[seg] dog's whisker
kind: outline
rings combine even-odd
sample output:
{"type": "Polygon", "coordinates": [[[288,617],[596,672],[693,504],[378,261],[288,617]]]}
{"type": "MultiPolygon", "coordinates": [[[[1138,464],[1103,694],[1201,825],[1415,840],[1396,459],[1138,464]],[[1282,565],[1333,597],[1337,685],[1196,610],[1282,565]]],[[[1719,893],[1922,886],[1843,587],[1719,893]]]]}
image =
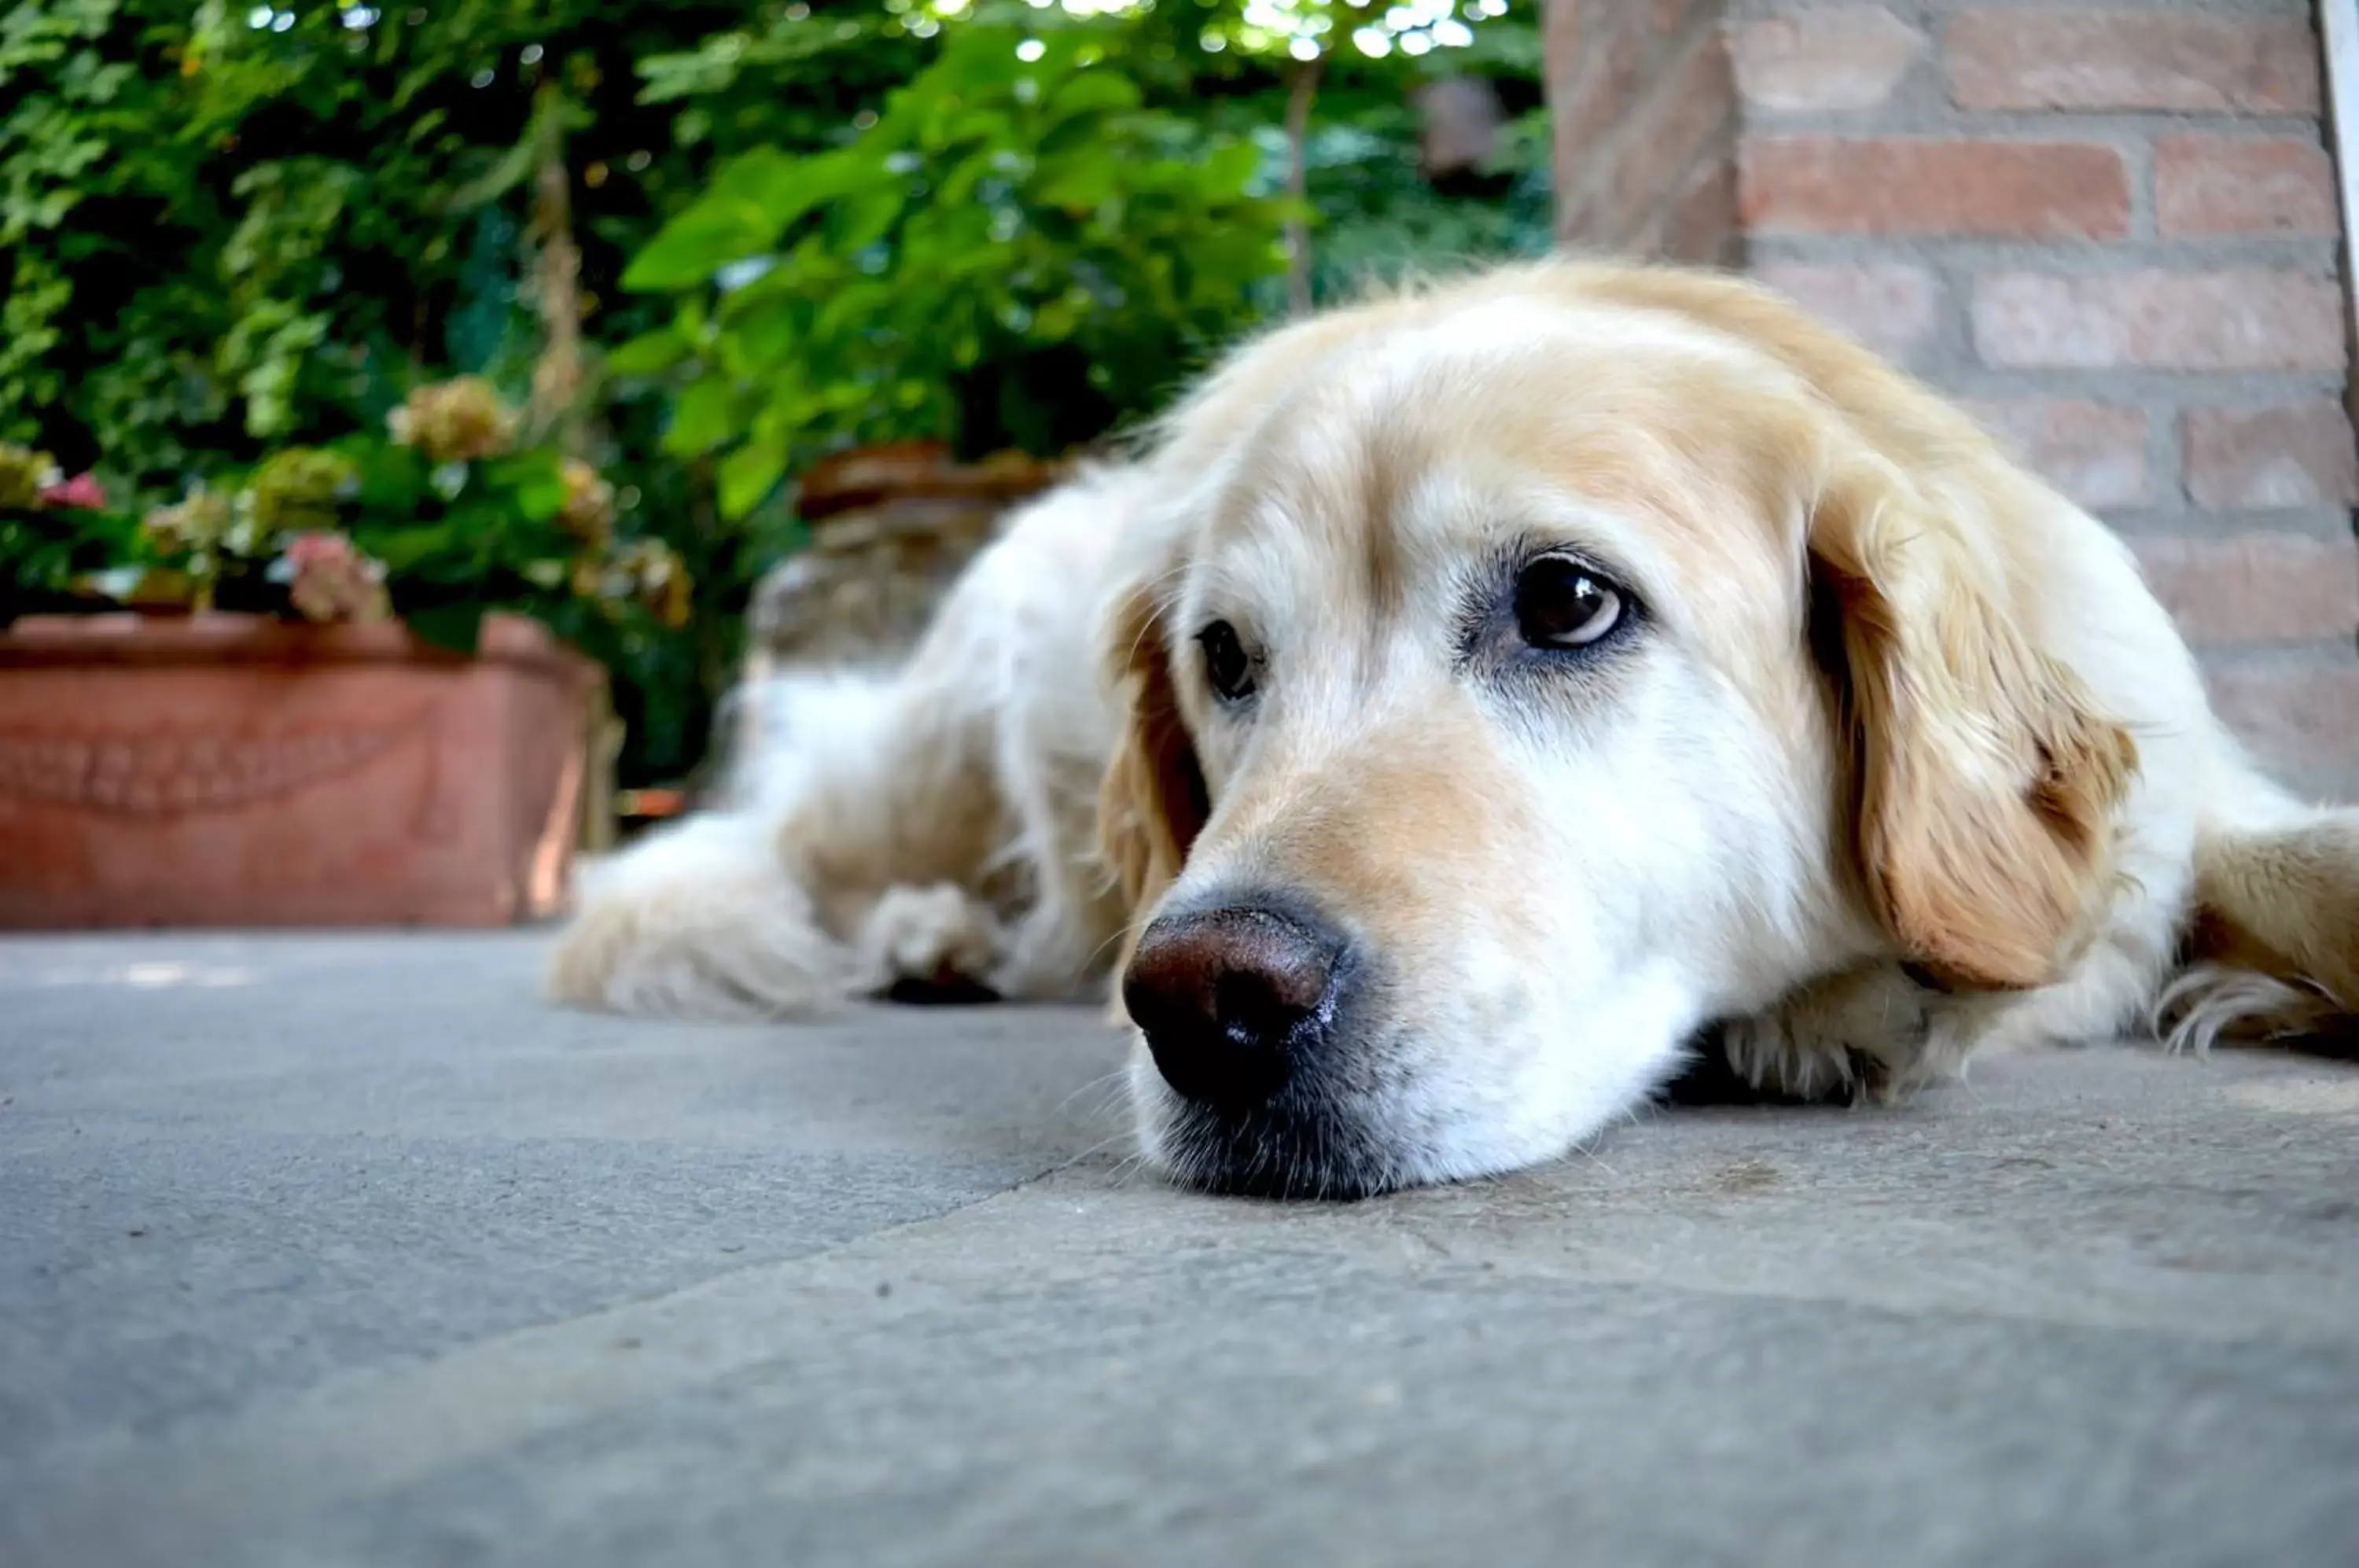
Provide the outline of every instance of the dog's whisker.
{"type": "Polygon", "coordinates": [[[1086,1094],[1113,1092],[1096,1107],[1101,1113],[1110,1108],[1115,1098],[1121,1094],[1126,1083],[1127,1068],[1116,1068],[1075,1088],[1054,1106],[1053,1114],[1062,1115],[1086,1094]]]}

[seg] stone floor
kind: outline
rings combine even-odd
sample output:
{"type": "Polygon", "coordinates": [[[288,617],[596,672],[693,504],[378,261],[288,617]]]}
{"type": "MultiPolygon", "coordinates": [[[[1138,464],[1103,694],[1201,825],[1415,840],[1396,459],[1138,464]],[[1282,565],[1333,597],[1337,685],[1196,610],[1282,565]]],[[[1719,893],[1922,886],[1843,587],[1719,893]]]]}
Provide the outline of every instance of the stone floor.
{"type": "Polygon", "coordinates": [[[2359,1561],[2359,1068],[2259,1052],[2189,1062],[2110,1046],[1984,1063],[1965,1086],[1895,1111],[1684,1110],[1649,1114],[1560,1165],[1505,1181],[1337,1207],[1180,1195],[1125,1168],[1113,1036],[1083,1011],[870,1011],[798,1029],[667,1027],[549,1013],[532,999],[539,937],[155,937],[0,942],[0,1562],[43,1565],[995,1563],[2350,1564],[2359,1561]]]}

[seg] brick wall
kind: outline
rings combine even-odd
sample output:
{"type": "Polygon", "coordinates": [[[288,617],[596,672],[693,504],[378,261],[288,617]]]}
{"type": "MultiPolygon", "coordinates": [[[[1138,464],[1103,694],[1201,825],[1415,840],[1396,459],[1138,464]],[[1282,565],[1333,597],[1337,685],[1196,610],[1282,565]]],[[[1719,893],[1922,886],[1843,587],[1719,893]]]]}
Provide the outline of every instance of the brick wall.
{"type": "Polygon", "coordinates": [[[1553,135],[1559,235],[1569,245],[1721,264],[1736,259],[1738,231],[1734,143],[1736,100],[1720,5],[1701,0],[1549,0],[1548,58],[1554,105],[1553,135]]]}
{"type": "MultiPolygon", "coordinates": [[[[2351,526],[2359,473],[2344,397],[2349,344],[2338,274],[2340,212],[2322,125],[2321,49],[2309,5],[2284,0],[2112,0],[2111,4],[1893,0],[1871,4],[1749,0],[1653,7],[1677,15],[1676,43],[1650,34],[1613,70],[1599,40],[1638,32],[1649,7],[1556,0],[1550,55],[1569,241],[1654,254],[1726,256],[1958,397],[2032,466],[2127,536],[2210,670],[2222,711],[2279,772],[2307,789],[2359,799],[2359,552],[2351,526]],[[1647,81],[1712,81],[1713,49],[1725,55],[1734,109],[1696,154],[1728,146],[1737,178],[1733,229],[1710,254],[1664,243],[1672,229],[1599,217],[1639,110],[1606,116],[1598,82],[1643,103],[1647,81]],[[1619,12],[1614,27],[1563,27],[1574,9],[1619,12]]],[[[1683,188],[1708,189],[1710,174],[1689,166],[1683,188]]]]}

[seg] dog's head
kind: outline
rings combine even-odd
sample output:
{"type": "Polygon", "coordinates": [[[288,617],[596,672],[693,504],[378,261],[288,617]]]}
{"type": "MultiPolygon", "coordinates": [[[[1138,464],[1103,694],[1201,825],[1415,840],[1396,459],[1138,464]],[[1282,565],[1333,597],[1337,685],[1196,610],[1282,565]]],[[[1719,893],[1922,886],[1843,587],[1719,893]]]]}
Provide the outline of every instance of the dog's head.
{"type": "Polygon", "coordinates": [[[1320,319],[1245,349],[1179,411],[1155,460],[1163,495],[1105,637],[1128,717],[1101,803],[1105,846],[1137,909],[1122,987],[1141,1040],[1132,1082],[1147,1155],[1180,1180],[1232,1190],[1344,1194],[1498,1171],[1557,1155],[1633,1107],[1674,1068],[1699,1025],[1765,1006],[1814,975],[1886,956],[1925,965],[1950,985],[2021,987],[2045,983],[2084,931],[2105,878],[2109,822],[2134,758],[2043,642],[2043,608],[2018,541],[2062,503],[2003,460],[1962,416],[1760,291],[1698,274],[1557,266],[1516,272],[1320,319]]]}

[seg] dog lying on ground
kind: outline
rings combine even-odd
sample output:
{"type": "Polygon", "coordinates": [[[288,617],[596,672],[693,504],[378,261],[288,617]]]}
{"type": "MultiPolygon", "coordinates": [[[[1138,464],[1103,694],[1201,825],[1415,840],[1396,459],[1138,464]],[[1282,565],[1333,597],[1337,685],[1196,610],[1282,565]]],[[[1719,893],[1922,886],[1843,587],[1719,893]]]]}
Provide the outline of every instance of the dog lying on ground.
{"type": "Polygon", "coordinates": [[[2159,1018],[2174,1046],[2313,1031],[2359,1009],[2359,814],[2308,807],[2260,776],[2211,713],[2192,658],[2117,539],[2002,454],[1961,412],[1765,291],[1713,274],[1557,262],[1495,272],[1311,318],[1236,351],[1189,396],[1135,463],[1090,475],[1024,511],[956,587],[907,666],[886,678],[817,678],[785,693],[788,741],[753,802],[645,844],[590,893],[550,969],[557,1000],[624,1011],[788,1017],[906,981],[970,979],[1010,997],[1073,997],[1113,972],[1137,1039],[1129,1081],[1145,1158],[1179,1181],[1224,1190],[1337,1196],[1495,1172],[1558,1156],[1633,1109],[1708,1039],[1749,1082],[1777,1094],[1889,1093],[1956,1071],[1973,1051],[2111,1034],[2159,1018]]]}

